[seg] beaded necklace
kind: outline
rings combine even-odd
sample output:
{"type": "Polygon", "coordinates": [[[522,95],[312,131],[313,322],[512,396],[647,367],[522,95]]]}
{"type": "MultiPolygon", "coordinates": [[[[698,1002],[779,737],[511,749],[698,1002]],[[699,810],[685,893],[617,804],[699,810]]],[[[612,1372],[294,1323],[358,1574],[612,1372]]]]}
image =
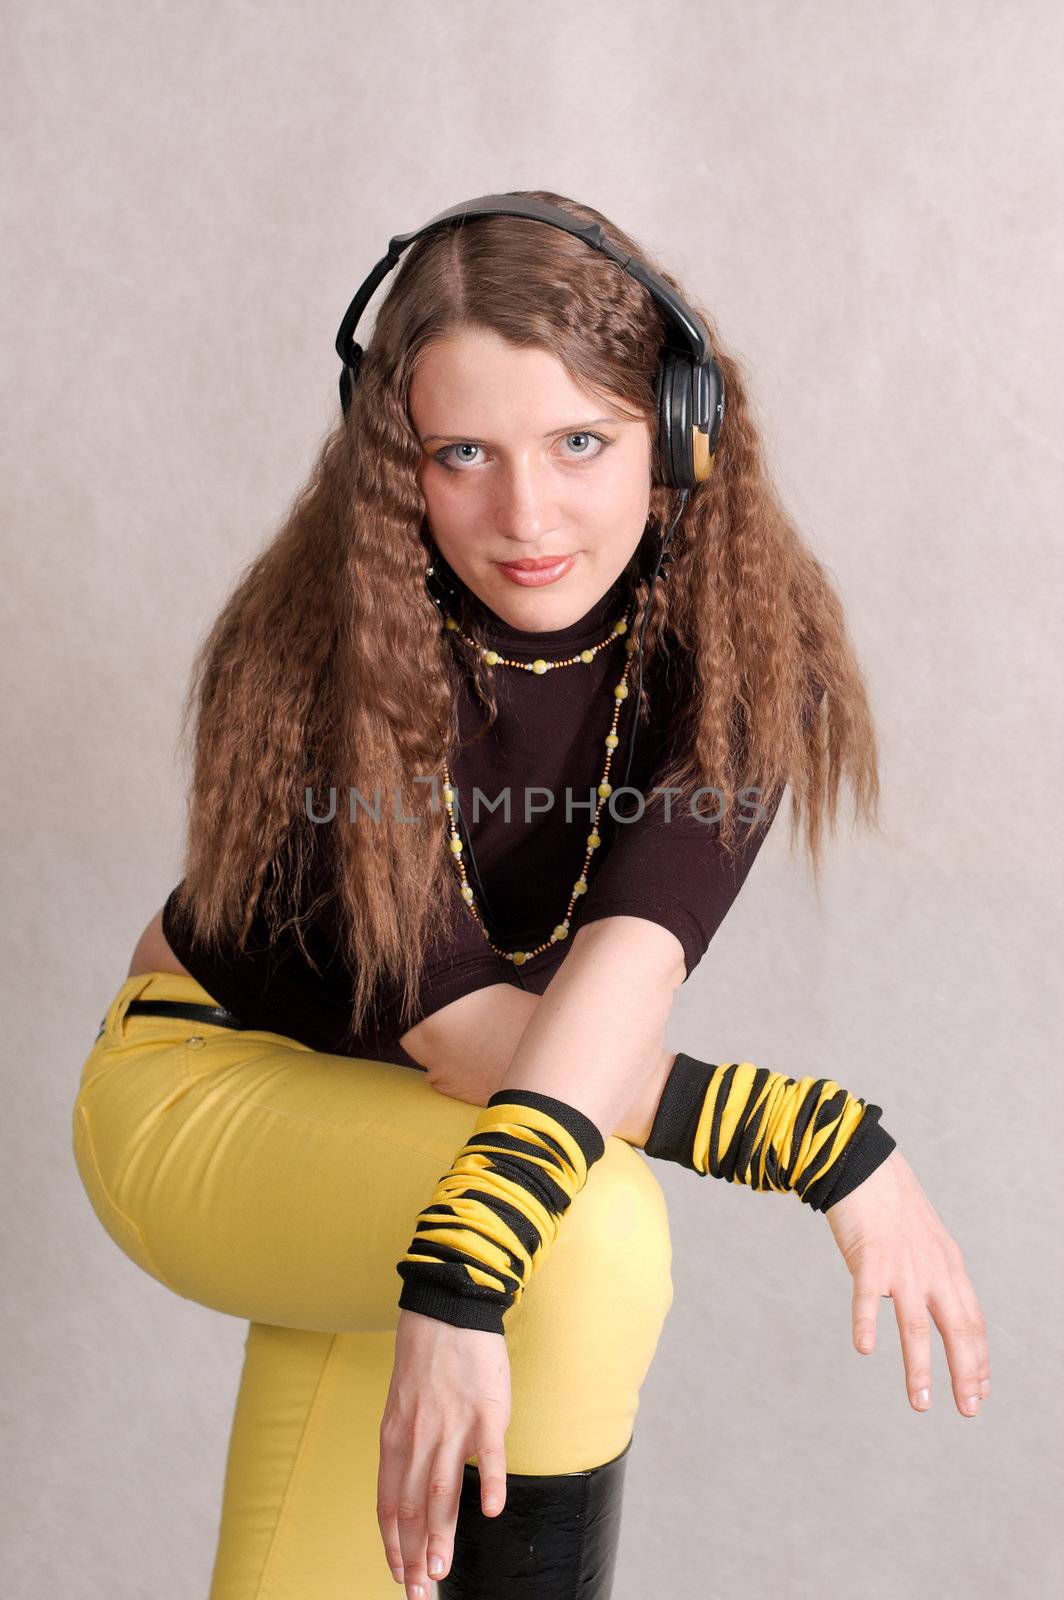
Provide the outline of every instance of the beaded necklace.
{"type": "MultiPolygon", "coordinates": [[[[628,677],[636,642],[630,635],[625,641],[626,661],[621,677],[613,688],[614,704],[609,730],[604,741],[606,752],[602,777],[597,787],[598,798],[591,832],[587,835],[584,861],[579,875],[573,884],[566,912],[547,940],[530,950],[504,950],[493,942],[476,902],[462,859],[464,847],[455,818],[453,806],[455,792],[451,785],[447,761],[443,761],[443,796],[448,815],[450,852],[459,874],[461,895],[490,948],[498,955],[518,966],[568,937],[573,908],[578,898],[588,890],[587,871],[595,850],[603,843],[597,829],[602,806],[613,790],[608,780],[614,750],[618,747],[617,725],[621,708],[629,692],[628,677]]],[[[478,653],[487,665],[512,667],[538,675],[569,666],[590,664],[598,652],[628,632],[636,610],[633,604],[627,615],[614,623],[609,633],[598,643],[570,657],[555,661],[537,658],[531,662],[522,662],[504,656],[494,649],[482,647],[463,630],[455,618],[443,607],[445,627],[478,653]]]]}

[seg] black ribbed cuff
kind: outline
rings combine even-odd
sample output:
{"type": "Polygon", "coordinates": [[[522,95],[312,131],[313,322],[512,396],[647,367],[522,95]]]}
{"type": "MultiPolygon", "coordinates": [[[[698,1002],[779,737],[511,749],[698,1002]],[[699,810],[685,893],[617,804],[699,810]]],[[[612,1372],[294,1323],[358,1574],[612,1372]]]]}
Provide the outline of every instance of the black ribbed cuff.
{"type": "Polygon", "coordinates": [[[856,1188],[879,1167],[896,1147],[896,1141],[879,1122],[881,1108],[877,1106],[866,1106],[864,1117],[829,1177],[834,1179],[826,1196],[820,1196],[814,1201],[810,1201],[811,1209],[825,1211],[856,1188]]]}
{"type": "Polygon", "coordinates": [[[550,1116],[573,1135],[580,1147],[588,1168],[604,1155],[605,1145],[602,1133],[589,1117],[567,1102],[527,1089],[504,1089],[494,1092],[485,1105],[489,1108],[497,1104],[510,1103],[529,1106],[550,1116]]]}
{"type": "Polygon", "coordinates": [[[404,1280],[398,1303],[401,1309],[410,1310],[454,1326],[498,1333],[505,1336],[503,1313],[508,1308],[495,1302],[482,1300],[444,1289],[438,1285],[418,1283],[404,1280]]]}
{"type": "Polygon", "coordinates": [[[678,1052],[662,1093],[650,1132],[644,1146],[644,1153],[652,1158],[672,1161],[705,1177],[694,1164],[693,1151],[696,1131],[711,1079],[718,1067],[700,1061],[683,1052],[678,1052]]]}

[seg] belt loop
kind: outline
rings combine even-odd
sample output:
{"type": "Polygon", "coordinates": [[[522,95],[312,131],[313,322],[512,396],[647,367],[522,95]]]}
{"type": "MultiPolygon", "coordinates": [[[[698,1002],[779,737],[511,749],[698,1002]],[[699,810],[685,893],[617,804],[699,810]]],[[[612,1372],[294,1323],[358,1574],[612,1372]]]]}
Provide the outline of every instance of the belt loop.
{"type": "Polygon", "coordinates": [[[108,1044],[117,1046],[122,1043],[122,1027],[129,1005],[142,994],[152,981],[153,973],[135,974],[125,980],[115,997],[104,1020],[104,1032],[108,1044]]]}

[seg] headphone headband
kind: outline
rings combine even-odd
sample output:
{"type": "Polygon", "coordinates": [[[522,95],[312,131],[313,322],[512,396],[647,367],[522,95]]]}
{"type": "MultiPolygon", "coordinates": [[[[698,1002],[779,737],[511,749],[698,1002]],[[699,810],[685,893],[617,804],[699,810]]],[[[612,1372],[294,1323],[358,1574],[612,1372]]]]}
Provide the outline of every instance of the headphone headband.
{"type": "Polygon", "coordinates": [[[337,335],[336,348],[341,360],[347,360],[348,345],[355,327],[379,283],[396,264],[404,250],[417,239],[471,217],[505,215],[540,221],[573,235],[605,255],[647,288],[677,326],[697,362],[705,364],[713,357],[707,332],[696,314],[649,265],[636,256],[626,256],[613,245],[599,223],[583,223],[558,207],[521,196],[494,193],[445,209],[420,228],[393,237],[387,251],[361,285],[346,312],[337,335]]]}

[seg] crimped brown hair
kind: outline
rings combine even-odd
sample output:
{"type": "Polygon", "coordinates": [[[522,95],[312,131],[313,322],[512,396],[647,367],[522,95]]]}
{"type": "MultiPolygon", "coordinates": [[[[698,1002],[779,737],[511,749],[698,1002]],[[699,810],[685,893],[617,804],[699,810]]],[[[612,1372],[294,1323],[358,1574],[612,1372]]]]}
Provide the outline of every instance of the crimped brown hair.
{"type": "MultiPolygon", "coordinates": [[[[195,656],[181,730],[183,742],[194,724],[187,844],[177,910],[191,918],[196,941],[243,946],[258,906],[273,932],[292,927],[304,953],[302,924],[334,896],[353,985],[350,1039],[360,1031],[379,982],[400,993],[404,1031],[411,1021],[426,950],[444,925],[458,881],[447,843],[447,816],[426,780],[457,743],[457,662],[425,583],[430,531],[417,477],[422,451],[407,409],[411,377],[425,348],[454,329],[488,329],[516,345],[545,348],[585,388],[647,422],[655,442],[648,531],[662,535],[680,507],[680,491],[662,485],[653,386],[661,346],[677,338],[649,293],[621,268],[577,238],[531,219],[478,217],[419,239],[405,253],[382,300],[348,413],[339,417],[276,534],[243,573],[195,656]],[[380,790],[380,821],[366,826],[314,826],[331,788],[346,801],[352,785],[370,802],[380,790]],[[316,850],[325,843],[325,879],[310,869],[316,850]]],[[[722,796],[721,843],[731,849],[736,792],[753,785],[770,794],[792,786],[791,848],[802,819],[817,886],[822,818],[835,827],[840,780],[850,777],[856,818],[878,827],[877,736],[836,588],[783,509],[767,473],[741,366],[726,350],[712,318],[646,249],[590,206],[541,189],[523,192],[601,226],[623,253],[641,255],[702,316],[726,382],[726,411],[712,474],[692,489],[672,536],[670,577],[654,586],[645,637],[644,670],[657,650],[679,650],[692,666],[656,783],[688,791],[709,784],[722,796]]],[[[648,585],[637,571],[630,583],[643,612],[648,585]]],[[[494,716],[493,696],[478,670],[478,690],[494,716]]]]}

